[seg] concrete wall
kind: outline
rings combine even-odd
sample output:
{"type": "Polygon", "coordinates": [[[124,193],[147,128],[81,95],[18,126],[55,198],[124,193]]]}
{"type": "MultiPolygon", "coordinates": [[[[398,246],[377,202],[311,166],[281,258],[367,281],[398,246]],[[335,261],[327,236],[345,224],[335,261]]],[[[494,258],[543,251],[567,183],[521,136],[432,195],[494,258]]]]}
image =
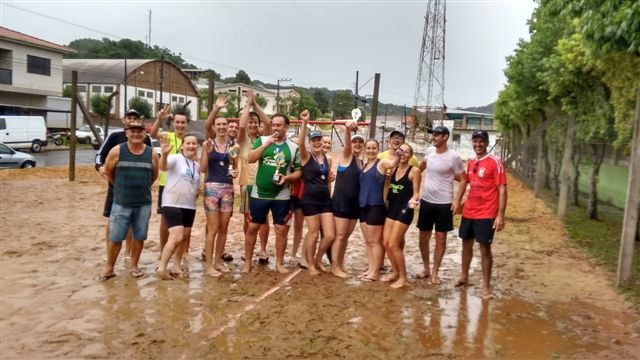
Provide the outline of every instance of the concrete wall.
{"type": "Polygon", "coordinates": [[[0,47],[12,51],[11,58],[12,82],[11,86],[4,85],[2,90],[15,91],[28,91],[47,95],[60,96],[62,93],[62,54],[47,50],[28,46],[7,41],[3,41],[0,47]],[[37,74],[27,73],[27,55],[37,56],[51,60],[50,76],[37,74]]]}

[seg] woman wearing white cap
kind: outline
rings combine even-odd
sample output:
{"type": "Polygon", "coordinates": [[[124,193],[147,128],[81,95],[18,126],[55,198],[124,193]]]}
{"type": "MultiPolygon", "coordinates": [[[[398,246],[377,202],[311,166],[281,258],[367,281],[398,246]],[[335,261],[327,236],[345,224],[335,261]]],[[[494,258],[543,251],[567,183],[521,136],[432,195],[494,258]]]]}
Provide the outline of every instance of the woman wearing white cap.
{"type": "Polygon", "coordinates": [[[310,274],[318,275],[318,268],[325,272],[329,271],[321,262],[322,257],[333,242],[335,237],[335,225],[331,207],[331,201],[329,191],[329,177],[331,165],[327,158],[323,153],[322,133],[316,129],[309,133],[310,152],[307,148],[304,138],[307,132],[307,126],[309,119],[309,111],[305,110],[299,115],[303,122],[300,133],[299,148],[304,188],[300,204],[301,209],[306,220],[307,228],[304,251],[310,274]],[[321,229],[323,235],[316,253],[317,240],[321,229]]]}
{"type": "Polygon", "coordinates": [[[332,260],[332,273],[337,276],[345,278],[347,274],[344,269],[344,258],[349,237],[352,233],[360,216],[359,197],[359,183],[358,179],[362,170],[363,165],[360,157],[364,147],[364,138],[360,135],[356,134],[351,137],[351,130],[357,130],[357,125],[352,121],[345,122],[345,143],[342,154],[338,161],[336,179],[332,201],[332,208],[335,220],[336,228],[336,238],[331,248],[332,260]]]}

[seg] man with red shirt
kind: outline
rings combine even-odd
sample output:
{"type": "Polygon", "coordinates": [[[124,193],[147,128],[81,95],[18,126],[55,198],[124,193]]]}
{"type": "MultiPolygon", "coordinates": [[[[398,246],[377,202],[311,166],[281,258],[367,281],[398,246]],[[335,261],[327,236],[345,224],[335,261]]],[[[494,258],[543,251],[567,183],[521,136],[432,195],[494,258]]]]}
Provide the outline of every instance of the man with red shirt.
{"type": "Polygon", "coordinates": [[[461,286],[467,284],[470,264],[473,253],[473,244],[474,240],[479,243],[481,252],[483,279],[483,286],[482,295],[483,299],[491,298],[491,289],[490,285],[492,265],[491,245],[495,231],[501,231],[504,227],[504,217],[507,199],[506,180],[504,165],[501,159],[493,155],[488,154],[489,137],[487,131],[479,130],[472,133],[472,145],[477,157],[469,161],[467,168],[467,176],[470,187],[469,193],[463,206],[462,219],[459,230],[459,235],[463,242],[462,251],[462,272],[456,286],[461,286]]]}

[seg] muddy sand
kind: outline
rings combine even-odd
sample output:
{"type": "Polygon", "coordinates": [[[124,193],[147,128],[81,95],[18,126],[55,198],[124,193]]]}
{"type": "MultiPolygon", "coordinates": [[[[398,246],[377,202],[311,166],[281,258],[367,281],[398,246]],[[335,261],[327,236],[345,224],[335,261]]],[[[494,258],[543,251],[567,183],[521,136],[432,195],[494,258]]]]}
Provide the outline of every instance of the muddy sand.
{"type": "MultiPolygon", "coordinates": [[[[273,269],[273,237],[269,243],[270,265],[255,265],[253,274],[240,274],[242,239],[240,216],[233,217],[227,247],[236,258],[228,265],[231,271],[219,279],[203,275],[203,263],[197,259],[204,234],[204,214],[199,208],[193,234],[189,278],[162,282],[152,274],[158,259],[158,216],[154,214],[140,264],[148,274],[137,280],[128,275],[122,253],[116,267],[117,277],[101,283],[94,279],[103,266],[105,219],[101,215],[106,185],[91,167],[78,167],[76,182],[69,183],[65,167],[0,171],[0,337],[0,359],[98,358],[119,359],[220,359],[343,358],[354,359],[477,358],[502,359],[597,358],[624,359],[640,358],[640,314],[613,289],[613,274],[597,266],[581,252],[570,245],[560,222],[528,189],[510,177],[506,229],[497,235],[494,244],[494,299],[481,301],[481,275],[476,250],[468,288],[454,288],[459,269],[460,247],[455,232],[450,233],[439,287],[431,285],[428,280],[412,280],[410,287],[394,291],[381,282],[362,282],[355,276],[365,270],[364,242],[358,227],[349,242],[346,266],[353,275],[346,280],[325,274],[315,277],[292,266],[289,275],[278,275],[273,269]]],[[[406,236],[406,252],[409,274],[417,274],[422,266],[417,245],[417,229],[413,225],[406,236]]]]}

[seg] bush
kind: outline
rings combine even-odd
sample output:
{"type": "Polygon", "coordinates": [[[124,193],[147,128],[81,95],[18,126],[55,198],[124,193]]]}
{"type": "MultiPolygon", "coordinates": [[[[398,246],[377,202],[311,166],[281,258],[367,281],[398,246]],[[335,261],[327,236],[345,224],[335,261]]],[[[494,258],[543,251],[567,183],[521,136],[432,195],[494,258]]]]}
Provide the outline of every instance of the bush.
{"type": "Polygon", "coordinates": [[[145,100],[139,97],[135,97],[129,100],[129,109],[134,109],[140,113],[143,118],[149,119],[153,118],[152,109],[152,105],[145,100]]]}

